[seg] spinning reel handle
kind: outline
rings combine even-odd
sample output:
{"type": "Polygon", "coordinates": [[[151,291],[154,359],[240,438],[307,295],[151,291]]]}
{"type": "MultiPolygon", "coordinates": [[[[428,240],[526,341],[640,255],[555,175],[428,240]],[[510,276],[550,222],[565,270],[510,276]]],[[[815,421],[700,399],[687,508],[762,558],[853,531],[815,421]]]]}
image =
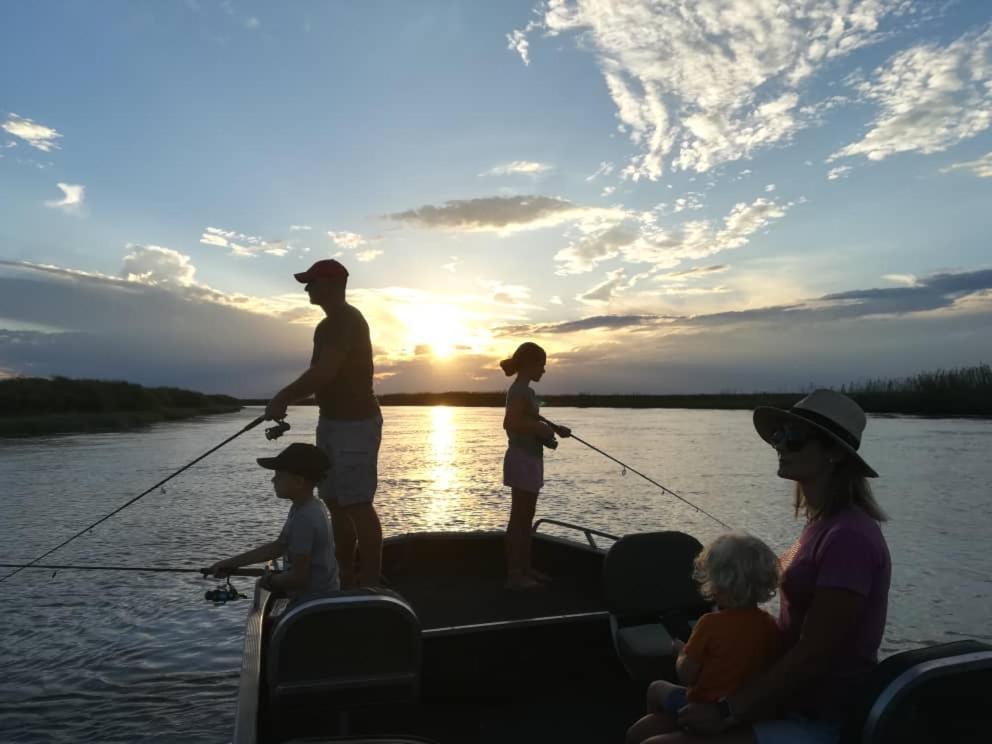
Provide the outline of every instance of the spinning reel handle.
{"type": "Polygon", "coordinates": [[[276,422],[274,426],[265,429],[265,435],[266,439],[272,441],[277,439],[282,436],[285,432],[289,431],[291,427],[289,423],[284,419],[276,422]]]}

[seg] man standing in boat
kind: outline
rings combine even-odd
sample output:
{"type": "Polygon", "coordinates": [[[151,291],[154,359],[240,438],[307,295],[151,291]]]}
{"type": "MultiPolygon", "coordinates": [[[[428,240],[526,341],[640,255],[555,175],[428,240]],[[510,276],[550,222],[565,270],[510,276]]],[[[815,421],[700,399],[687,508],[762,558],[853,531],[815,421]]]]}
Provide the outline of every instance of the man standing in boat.
{"type": "Polygon", "coordinates": [[[310,366],[301,376],[278,392],[267,404],[266,418],[279,420],[285,417],[289,405],[313,394],[320,409],[315,443],[329,458],[331,465],[327,475],[318,486],[320,497],[330,510],[343,588],[378,585],[380,581],[382,530],[373,502],[377,486],[377,459],[381,440],[383,419],[373,391],[373,362],[369,326],[359,310],[345,301],[348,270],[334,258],[316,262],[307,271],[293,275],[304,286],[311,304],[321,306],[326,316],[315,329],[310,366]],[[356,571],[355,549],[357,545],[360,557],[360,569],[356,571]]]}

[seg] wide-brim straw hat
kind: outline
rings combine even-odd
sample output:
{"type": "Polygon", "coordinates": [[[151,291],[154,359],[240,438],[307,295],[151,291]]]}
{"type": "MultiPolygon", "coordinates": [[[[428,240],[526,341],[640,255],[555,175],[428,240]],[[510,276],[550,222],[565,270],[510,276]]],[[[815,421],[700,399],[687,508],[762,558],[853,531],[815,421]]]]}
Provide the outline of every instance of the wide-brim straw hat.
{"type": "Polygon", "coordinates": [[[832,390],[822,389],[813,392],[788,409],[763,406],[755,409],[753,415],[754,426],[763,440],[771,444],[773,435],[782,428],[783,424],[790,421],[799,421],[826,435],[859,464],[866,477],[878,477],[878,473],[868,464],[858,452],[861,444],[861,438],[866,425],[866,415],[859,405],[847,396],[832,390]]]}

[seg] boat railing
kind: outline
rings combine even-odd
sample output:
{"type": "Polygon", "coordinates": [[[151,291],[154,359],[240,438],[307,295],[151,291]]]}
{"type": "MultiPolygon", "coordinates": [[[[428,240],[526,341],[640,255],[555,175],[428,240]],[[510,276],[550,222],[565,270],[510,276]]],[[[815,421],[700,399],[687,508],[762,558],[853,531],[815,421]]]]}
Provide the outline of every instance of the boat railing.
{"type": "Polygon", "coordinates": [[[615,542],[621,539],[617,536],[591,528],[571,523],[549,518],[541,518],[535,522],[532,528],[532,532],[536,534],[542,524],[546,524],[582,532],[591,547],[599,550],[599,546],[595,541],[594,536],[605,538],[615,542]]]}

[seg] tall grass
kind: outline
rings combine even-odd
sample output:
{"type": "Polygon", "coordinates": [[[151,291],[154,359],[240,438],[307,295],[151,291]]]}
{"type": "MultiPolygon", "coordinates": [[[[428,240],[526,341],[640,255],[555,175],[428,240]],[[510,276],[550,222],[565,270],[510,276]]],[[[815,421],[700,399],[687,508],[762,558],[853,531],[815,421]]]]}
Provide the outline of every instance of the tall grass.
{"type": "Polygon", "coordinates": [[[871,379],[843,386],[841,390],[856,400],[865,410],[880,413],[909,413],[927,415],[992,415],[992,366],[983,363],[976,366],[928,371],[904,378],[894,379],[871,379]]]}

